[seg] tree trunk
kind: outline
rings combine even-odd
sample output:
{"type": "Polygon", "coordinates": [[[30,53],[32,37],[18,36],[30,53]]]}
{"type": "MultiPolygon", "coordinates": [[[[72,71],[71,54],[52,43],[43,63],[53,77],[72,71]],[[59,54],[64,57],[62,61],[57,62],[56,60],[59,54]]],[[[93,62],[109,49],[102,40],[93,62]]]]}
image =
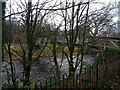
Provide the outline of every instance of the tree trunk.
{"type": "Polygon", "coordinates": [[[69,67],[69,76],[70,78],[75,76],[75,69],[70,69],[69,67]]]}
{"type": "Polygon", "coordinates": [[[24,77],[25,75],[24,79],[25,78],[23,83],[23,87],[27,86],[28,84],[29,86],[30,80],[30,74],[31,66],[29,64],[28,66],[24,66],[24,77]]]}

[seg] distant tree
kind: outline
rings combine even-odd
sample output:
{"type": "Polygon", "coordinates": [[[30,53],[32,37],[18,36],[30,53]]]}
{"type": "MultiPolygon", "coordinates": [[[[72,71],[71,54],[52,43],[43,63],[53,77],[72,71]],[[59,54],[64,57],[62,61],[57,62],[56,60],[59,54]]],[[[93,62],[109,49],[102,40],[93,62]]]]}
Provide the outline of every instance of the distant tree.
{"type": "Polygon", "coordinates": [[[115,9],[117,8],[111,5],[106,5],[108,6],[104,6],[103,8],[90,12],[88,18],[88,25],[89,27],[88,34],[87,38],[88,36],[88,45],[90,43],[94,45],[100,42],[99,41],[97,38],[94,37],[100,36],[100,34],[104,31],[105,31],[110,34],[108,35],[111,36],[113,32],[116,32],[116,27],[115,26],[116,24],[113,20],[114,15],[111,13],[114,9],[115,9]]]}

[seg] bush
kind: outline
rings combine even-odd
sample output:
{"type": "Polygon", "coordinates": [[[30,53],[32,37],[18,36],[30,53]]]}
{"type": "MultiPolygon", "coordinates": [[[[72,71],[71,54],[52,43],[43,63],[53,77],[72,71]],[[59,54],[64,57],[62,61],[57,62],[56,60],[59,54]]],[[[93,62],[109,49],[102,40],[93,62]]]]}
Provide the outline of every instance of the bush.
{"type": "Polygon", "coordinates": [[[106,49],[100,52],[95,58],[95,63],[99,63],[98,64],[105,62],[111,62],[116,60],[120,60],[120,49],[112,48],[106,48],[106,49]]]}

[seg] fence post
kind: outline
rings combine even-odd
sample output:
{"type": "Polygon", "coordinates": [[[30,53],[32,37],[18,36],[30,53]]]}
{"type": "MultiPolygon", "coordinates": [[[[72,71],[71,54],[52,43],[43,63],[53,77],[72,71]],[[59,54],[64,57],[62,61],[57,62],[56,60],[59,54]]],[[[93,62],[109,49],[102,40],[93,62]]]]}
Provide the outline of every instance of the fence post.
{"type": "Polygon", "coordinates": [[[91,76],[91,65],[90,67],[90,86],[91,90],[92,88],[91,79],[92,81],[91,76]]]}
{"type": "Polygon", "coordinates": [[[51,77],[50,80],[50,90],[52,90],[52,86],[51,77]]]}
{"type": "Polygon", "coordinates": [[[58,80],[59,88],[60,88],[61,83],[60,78],[59,76],[58,80]]]}
{"type": "Polygon", "coordinates": [[[67,88],[69,88],[68,81],[68,77],[66,73],[67,83],[67,88]]]}
{"type": "Polygon", "coordinates": [[[78,82],[77,84],[78,79],[78,75],[75,76],[75,80],[76,90],[78,87],[78,82]]]}
{"type": "Polygon", "coordinates": [[[120,89],[120,70],[119,72],[120,68],[120,59],[118,62],[118,81],[119,79],[118,84],[118,89],[120,89]]]}
{"type": "MultiPolygon", "coordinates": [[[[81,77],[81,84],[80,84],[80,88],[82,89],[83,88],[83,73],[81,72],[80,78],[81,77]]],[[[84,69],[84,68],[83,68],[84,69]]],[[[84,71],[84,70],[83,71],[84,71]]]]}
{"type": "Polygon", "coordinates": [[[64,83],[65,85],[64,81],[65,75],[63,73],[63,83],[62,86],[64,90],[64,83]]]}
{"type": "Polygon", "coordinates": [[[99,75],[99,71],[98,67],[99,69],[98,64],[97,62],[96,67],[96,82],[98,85],[99,80],[99,76],[98,73],[99,75]]]}
{"type": "Polygon", "coordinates": [[[47,90],[47,84],[48,86],[47,81],[47,79],[45,82],[45,90],[47,90]]]}
{"type": "Polygon", "coordinates": [[[93,65],[91,68],[91,84],[93,87],[93,65]]]}
{"type": "Polygon", "coordinates": [[[85,87],[84,85],[85,89],[86,89],[87,84],[86,86],[87,80],[86,71],[86,67],[85,69],[84,74],[85,76],[84,77],[85,81],[84,79],[85,87]]]}

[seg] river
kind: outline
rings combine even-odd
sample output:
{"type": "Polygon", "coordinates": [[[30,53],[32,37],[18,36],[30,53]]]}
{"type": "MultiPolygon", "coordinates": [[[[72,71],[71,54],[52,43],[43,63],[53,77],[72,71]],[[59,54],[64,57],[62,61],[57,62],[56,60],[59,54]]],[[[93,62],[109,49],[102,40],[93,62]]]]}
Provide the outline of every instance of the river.
{"type": "MultiPolygon", "coordinates": [[[[51,58],[41,58],[36,62],[33,64],[31,69],[30,76],[31,81],[37,82],[37,80],[45,81],[43,80],[45,80],[52,75],[52,70],[54,70],[50,68],[53,67],[53,63],[54,64],[52,60],[53,60],[52,56],[51,58]]],[[[2,65],[2,80],[3,84],[5,83],[9,83],[7,81],[9,73],[10,73],[10,66],[7,62],[3,62],[2,65]]],[[[18,81],[21,80],[22,77],[23,67],[20,61],[13,61],[13,62],[15,69],[15,73],[18,81]]],[[[63,73],[67,73],[68,71],[68,64],[67,59],[63,59],[63,61],[61,58],[57,58],[59,65],[61,65],[61,72],[63,73]],[[62,61],[62,66],[61,63],[61,59],[62,61]]],[[[84,57],[84,62],[87,64],[91,64],[93,62],[93,58],[92,55],[85,54],[84,57]]],[[[75,63],[75,58],[74,61],[75,63]]]]}

